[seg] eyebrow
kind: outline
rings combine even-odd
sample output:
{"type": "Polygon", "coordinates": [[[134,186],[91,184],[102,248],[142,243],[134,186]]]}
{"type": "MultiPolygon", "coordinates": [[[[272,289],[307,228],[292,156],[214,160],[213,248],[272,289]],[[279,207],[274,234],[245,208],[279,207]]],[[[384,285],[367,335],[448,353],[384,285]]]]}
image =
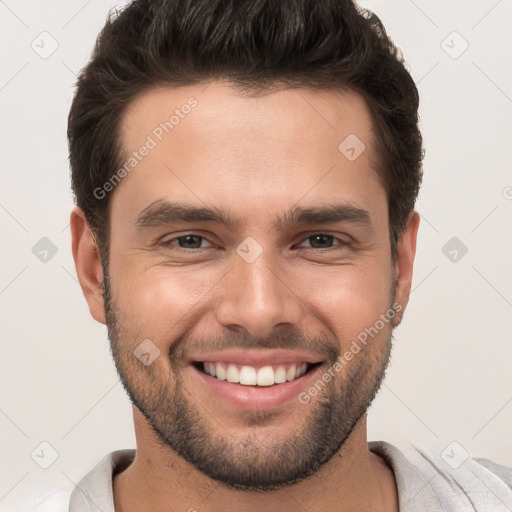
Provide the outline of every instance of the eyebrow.
{"type": "MultiPolygon", "coordinates": [[[[231,218],[225,209],[216,207],[200,207],[180,202],[157,200],[141,211],[136,220],[136,226],[140,229],[180,222],[189,223],[212,222],[221,224],[231,229],[239,227],[242,221],[231,218]]],[[[281,229],[298,225],[315,224],[330,224],[344,222],[359,224],[363,226],[372,227],[372,222],[369,212],[350,204],[330,204],[307,208],[296,206],[282,216],[277,216],[274,223],[281,229]]]]}

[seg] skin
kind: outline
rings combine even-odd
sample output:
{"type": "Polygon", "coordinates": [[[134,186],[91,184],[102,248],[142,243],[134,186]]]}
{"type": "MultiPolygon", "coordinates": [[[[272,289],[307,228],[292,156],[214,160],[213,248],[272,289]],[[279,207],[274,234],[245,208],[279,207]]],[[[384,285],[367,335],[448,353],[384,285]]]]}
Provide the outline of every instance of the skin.
{"type": "Polygon", "coordinates": [[[208,433],[210,442],[222,441],[228,464],[235,457],[240,469],[273,466],[272,453],[287,458],[286,442],[300,443],[306,433],[327,446],[333,436],[339,436],[341,447],[301,480],[262,492],[231,488],[205,474],[163,442],[151,427],[147,417],[134,405],[137,456],[132,464],[114,478],[114,506],[123,512],[188,510],[209,511],[304,510],[361,510],[398,511],[395,476],[379,457],[368,450],[365,409],[354,416],[350,431],[333,433],[327,438],[311,429],[323,398],[344,399],[346,407],[359,399],[364,409],[375,393],[388,361],[392,328],[399,324],[409,298],[420,215],[413,211],[399,240],[397,260],[391,259],[386,191],[375,170],[379,157],[373,152],[372,121],[365,101],[355,92],[279,89],[256,96],[245,96],[223,81],[172,89],[152,89],[139,96],[129,108],[122,123],[121,142],[127,154],[138,149],[157,126],[192,96],[199,104],[115,187],[110,204],[111,243],[108,263],[111,304],[106,305],[101,283],[105,277],[94,238],[79,207],[71,213],[72,245],[78,278],[94,319],[108,325],[117,367],[128,390],[156,407],[150,414],[165,427],[172,417],[172,398],[181,388],[187,406],[208,433]],[[248,347],[256,339],[269,346],[288,348],[286,333],[299,333],[299,347],[325,356],[327,371],[332,353],[344,354],[358,334],[375,323],[394,300],[402,310],[307,406],[294,399],[267,415],[247,410],[243,415],[199,384],[197,375],[184,356],[207,351],[211,339],[216,348],[248,347]],[[223,206],[240,225],[231,228],[212,222],[167,224],[139,230],[135,222],[141,212],[156,200],[177,200],[200,206],[223,206]],[[295,206],[312,207],[332,202],[351,204],[369,213],[370,225],[347,222],[277,227],[274,218],[295,206]],[[150,339],[162,353],[149,367],[143,367],[132,353],[142,339],[150,339]],[[355,161],[349,161],[337,148],[348,134],[355,134],[367,147],[355,161]],[[235,250],[250,235],[262,247],[262,254],[249,265],[235,250]],[[203,237],[202,250],[160,244],[187,233],[203,237]],[[325,233],[335,236],[332,246],[312,247],[311,235],[325,233]],[[351,398],[343,394],[364,370],[359,394],[351,398]],[[153,388],[166,393],[157,404],[153,388]]]}

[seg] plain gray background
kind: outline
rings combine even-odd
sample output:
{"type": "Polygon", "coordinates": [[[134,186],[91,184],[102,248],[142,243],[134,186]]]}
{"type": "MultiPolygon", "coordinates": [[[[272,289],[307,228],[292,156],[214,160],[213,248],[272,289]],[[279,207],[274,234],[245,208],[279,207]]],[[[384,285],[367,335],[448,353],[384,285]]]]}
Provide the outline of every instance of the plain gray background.
{"type": "MultiPolygon", "coordinates": [[[[421,95],[421,125],[425,143],[424,182],[417,208],[422,217],[411,299],[403,324],[397,331],[391,369],[369,416],[369,438],[388,440],[404,448],[412,443],[440,454],[447,448],[460,459],[468,452],[512,466],[512,354],[511,331],[512,295],[512,156],[510,151],[512,130],[512,38],[507,34],[512,21],[511,0],[449,1],[375,0],[362,3],[376,12],[404,54],[421,95]]],[[[92,320],[77,281],[70,246],[69,213],[73,206],[67,157],[66,126],[76,72],[86,63],[96,36],[113,2],[102,0],[45,1],[0,0],[0,147],[1,163],[0,218],[2,240],[0,286],[1,343],[0,372],[0,510],[12,510],[18,497],[29,492],[45,496],[50,489],[73,485],[109,451],[135,446],[130,403],[119,382],[109,352],[106,328],[92,320]]]]}

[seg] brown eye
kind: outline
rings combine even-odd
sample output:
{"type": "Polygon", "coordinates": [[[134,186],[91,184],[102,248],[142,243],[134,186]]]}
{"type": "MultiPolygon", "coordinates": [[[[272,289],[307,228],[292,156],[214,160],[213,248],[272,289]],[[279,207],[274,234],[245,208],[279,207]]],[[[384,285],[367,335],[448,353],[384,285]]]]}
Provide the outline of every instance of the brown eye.
{"type": "Polygon", "coordinates": [[[323,233],[318,233],[309,236],[299,245],[303,247],[308,247],[301,244],[309,240],[309,248],[316,249],[330,249],[335,247],[334,242],[335,240],[338,241],[338,246],[341,247],[348,245],[348,243],[339,238],[329,234],[323,233]]]}
{"type": "Polygon", "coordinates": [[[317,235],[313,235],[307,238],[310,240],[310,243],[313,248],[326,248],[326,244],[328,247],[332,246],[333,240],[334,242],[334,237],[330,235],[320,234],[317,235]]]}
{"type": "Polygon", "coordinates": [[[199,249],[206,248],[201,245],[205,241],[207,242],[206,238],[198,235],[192,234],[187,234],[182,236],[181,236],[166,240],[167,241],[162,242],[162,245],[167,246],[177,246],[182,249],[199,249]]]}

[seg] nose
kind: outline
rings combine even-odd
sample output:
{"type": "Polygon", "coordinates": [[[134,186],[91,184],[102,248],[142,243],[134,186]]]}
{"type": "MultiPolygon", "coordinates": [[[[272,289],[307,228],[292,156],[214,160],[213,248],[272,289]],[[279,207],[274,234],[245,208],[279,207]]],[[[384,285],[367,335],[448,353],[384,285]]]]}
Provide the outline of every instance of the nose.
{"type": "Polygon", "coordinates": [[[293,283],[289,283],[289,276],[266,258],[262,255],[250,264],[240,258],[235,263],[234,267],[225,277],[219,291],[220,296],[217,302],[215,314],[218,322],[227,328],[239,332],[243,330],[255,337],[268,337],[277,327],[297,327],[303,315],[303,303],[293,290],[293,283]]]}

